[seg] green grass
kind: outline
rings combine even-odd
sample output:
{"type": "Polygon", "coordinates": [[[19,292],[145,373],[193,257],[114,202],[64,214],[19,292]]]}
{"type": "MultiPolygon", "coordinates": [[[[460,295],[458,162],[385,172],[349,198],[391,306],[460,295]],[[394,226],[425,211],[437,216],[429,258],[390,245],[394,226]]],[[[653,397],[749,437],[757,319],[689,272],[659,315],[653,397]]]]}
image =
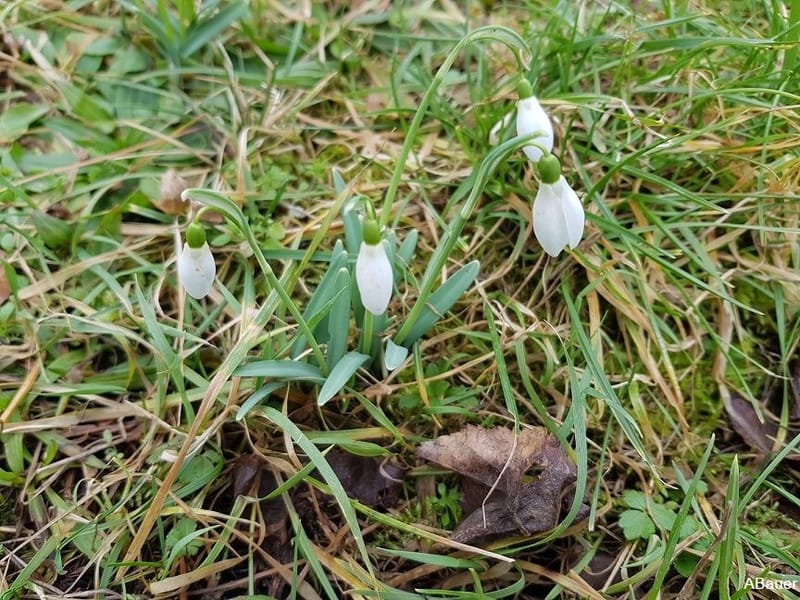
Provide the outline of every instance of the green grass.
{"type": "Polygon", "coordinates": [[[132,0],[121,2],[11,1],[0,8],[0,597],[4,599],[87,594],[104,597],[438,598],[792,598],[800,595],[797,364],[800,339],[800,267],[799,2],[521,2],[348,4],[132,0]],[[577,498],[552,532],[467,546],[448,539],[458,512],[459,479],[416,461],[417,444],[471,425],[546,428],[559,438],[578,468],[577,498]],[[552,260],[531,233],[531,206],[539,181],[512,130],[494,127],[514,106],[519,77],[527,77],[555,124],[556,153],[587,211],[581,246],[552,260]],[[213,292],[199,302],[182,294],[174,267],[190,205],[164,203],[159,186],[170,168],[184,179],[194,206],[209,206],[204,223],[218,268],[213,292]],[[358,301],[351,268],[361,240],[360,217],[371,203],[388,231],[397,284],[387,316],[371,318],[358,301]],[[408,469],[390,507],[370,507],[327,462],[331,447],[392,462],[408,469]],[[728,413],[732,393],[743,397],[780,431],[772,455],[762,456],[735,431],[728,413]],[[400,369],[386,373],[382,355],[388,338],[398,345],[400,369]],[[747,587],[756,582],[795,582],[776,593],[747,587]],[[582,499],[590,507],[586,521],[575,522],[582,499]],[[259,466],[250,474],[241,457],[259,466]]]}

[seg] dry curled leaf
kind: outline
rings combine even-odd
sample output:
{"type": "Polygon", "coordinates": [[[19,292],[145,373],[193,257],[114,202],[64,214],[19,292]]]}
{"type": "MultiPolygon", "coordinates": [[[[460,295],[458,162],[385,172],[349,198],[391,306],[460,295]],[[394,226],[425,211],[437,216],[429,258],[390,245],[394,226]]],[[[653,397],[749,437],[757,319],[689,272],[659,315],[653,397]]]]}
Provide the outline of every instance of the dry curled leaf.
{"type": "Polygon", "coordinates": [[[549,530],[557,525],[563,504],[571,505],[573,497],[572,485],[576,480],[576,469],[556,438],[540,428],[522,430],[518,436],[511,430],[501,427],[491,429],[469,426],[462,431],[423,443],[416,452],[419,457],[459,473],[469,482],[465,487],[468,492],[467,503],[472,510],[452,533],[452,540],[464,543],[518,534],[529,536],[549,530]],[[528,478],[533,467],[537,467],[537,474],[528,478]],[[479,494],[488,500],[475,502],[479,494]]]}
{"type": "Polygon", "coordinates": [[[179,175],[175,170],[170,168],[163,174],[160,185],[160,198],[153,201],[157,208],[166,214],[178,216],[186,214],[189,207],[189,203],[182,200],[181,193],[189,186],[185,179],[179,175]]]}
{"type": "Polygon", "coordinates": [[[795,359],[790,364],[789,370],[790,372],[790,379],[792,394],[792,401],[789,408],[789,420],[797,425],[800,420],[800,359],[795,359]]]}
{"type": "Polygon", "coordinates": [[[265,498],[277,489],[278,483],[274,474],[259,455],[251,453],[239,456],[234,463],[230,472],[232,492],[234,498],[242,495],[260,497],[259,505],[266,524],[270,532],[280,531],[284,528],[288,513],[281,497],[276,497],[269,500],[265,498]]]}
{"type": "Polygon", "coordinates": [[[231,473],[233,484],[233,493],[234,497],[241,495],[249,495],[260,471],[262,467],[260,458],[254,454],[246,454],[238,457],[234,463],[231,473]]]}

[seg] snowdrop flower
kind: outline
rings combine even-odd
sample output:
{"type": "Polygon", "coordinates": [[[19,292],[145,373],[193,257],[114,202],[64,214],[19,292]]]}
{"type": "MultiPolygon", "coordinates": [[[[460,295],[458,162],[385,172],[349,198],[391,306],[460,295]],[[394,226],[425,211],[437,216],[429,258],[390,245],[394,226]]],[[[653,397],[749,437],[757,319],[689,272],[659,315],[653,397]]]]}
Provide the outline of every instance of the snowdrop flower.
{"type": "Polygon", "coordinates": [[[561,174],[559,160],[549,153],[539,161],[538,168],[541,179],[541,183],[533,204],[533,227],[535,236],[549,256],[556,257],[567,245],[574,249],[578,244],[582,236],[585,218],[583,207],[575,192],[569,185],[561,174]]]}
{"type": "Polygon", "coordinates": [[[216,267],[214,259],[207,242],[204,229],[200,224],[193,222],[187,227],[186,242],[177,261],[177,268],[181,284],[189,295],[196,299],[200,299],[208,295],[213,285],[216,273],[216,267]]]}
{"type": "Polygon", "coordinates": [[[369,219],[364,222],[364,240],[361,244],[356,263],[356,280],[362,303],[367,310],[374,315],[379,316],[386,312],[392,294],[394,280],[392,267],[381,240],[379,227],[376,221],[369,219]]]}
{"type": "Polygon", "coordinates": [[[537,145],[524,146],[523,151],[532,162],[537,163],[544,154],[552,151],[554,140],[554,134],[551,121],[533,93],[529,82],[523,79],[518,86],[518,92],[520,99],[517,104],[516,128],[518,136],[535,135],[533,140],[537,145]]]}

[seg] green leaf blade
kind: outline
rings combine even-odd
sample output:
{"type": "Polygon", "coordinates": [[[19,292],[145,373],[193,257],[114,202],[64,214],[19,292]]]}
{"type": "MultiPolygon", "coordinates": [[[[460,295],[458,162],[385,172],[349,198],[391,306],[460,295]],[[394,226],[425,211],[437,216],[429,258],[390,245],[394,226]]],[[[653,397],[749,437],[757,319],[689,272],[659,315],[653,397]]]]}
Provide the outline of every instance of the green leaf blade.
{"type": "Polygon", "coordinates": [[[461,268],[434,292],[430,296],[428,301],[419,316],[411,326],[408,335],[403,339],[396,342],[408,348],[420,338],[446,313],[474,282],[478,274],[480,266],[480,262],[475,259],[461,268]]]}
{"type": "Polygon", "coordinates": [[[284,414],[270,407],[263,407],[262,414],[289,435],[295,443],[303,450],[330,488],[331,493],[339,505],[348,526],[364,563],[370,575],[374,577],[374,572],[365,541],[353,505],[339,479],[323,455],[301,430],[284,414]]]}
{"type": "Polygon", "coordinates": [[[368,360],[370,356],[356,352],[347,352],[331,370],[319,393],[317,403],[320,407],[325,404],[344,387],[351,377],[355,374],[356,370],[368,360]]]}
{"type": "Polygon", "coordinates": [[[351,298],[351,283],[349,271],[343,267],[338,270],[334,284],[334,291],[337,296],[330,313],[328,324],[327,364],[332,373],[336,366],[345,354],[349,331],[349,322],[351,298]]]}
{"type": "Polygon", "coordinates": [[[188,31],[185,39],[180,48],[180,54],[182,58],[187,58],[203,47],[209,44],[238,19],[246,14],[248,7],[245,2],[236,2],[224,7],[215,15],[202,20],[188,31]]]}
{"type": "Polygon", "coordinates": [[[269,359],[252,362],[242,365],[234,370],[233,375],[240,377],[256,377],[275,378],[287,381],[310,381],[321,384],[324,380],[321,372],[316,366],[303,362],[288,359],[282,360],[269,359]]]}
{"type": "Polygon", "coordinates": [[[24,135],[33,123],[46,114],[49,110],[47,106],[28,103],[21,103],[13,106],[4,111],[0,116],[0,143],[8,143],[13,141],[24,135]]]}

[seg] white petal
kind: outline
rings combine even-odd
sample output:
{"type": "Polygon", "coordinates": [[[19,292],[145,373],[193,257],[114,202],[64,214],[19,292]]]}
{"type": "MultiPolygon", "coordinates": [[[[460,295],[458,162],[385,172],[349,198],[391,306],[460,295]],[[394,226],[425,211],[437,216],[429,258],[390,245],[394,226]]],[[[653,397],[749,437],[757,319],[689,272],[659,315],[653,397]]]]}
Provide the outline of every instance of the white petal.
{"type": "MultiPolygon", "coordinates": [[[[517,102],[517,115],[516,124],[518,136],[538,134],[533,140],[549,152],[553,151],[554,133],[550,119],[536,98],[532,96],[517,102]]],[[[530,160],[537,163],[544,153],[538,146],[525,146],[523,150],[530,160]]]]}
{"type": "Polygon", "coordinates": [[[533,226],[535,236],[546,252],[551,256],[556,257],[568,245],[572,248],[576,247],[582,237],[584,225],[584,210],[577,195],[567,183],[562,175],[557,182],[553,184],[541,183],[533,205],[533,226]]]}
{"type": "Polygon", "coordinates": [[[566,228],[568,245],[572,248],[576,248],[582,237],[584,228],[585,218],[584,210],[581,202],[574,190],[570,186],[562,175],[556,185],[560,185],[561,208],[563,213],[564,223],[566,228]]]}
{"type": "Polygon", "coordinates": [[[392,267],[382,243],[371,245],[362,241],[356,263],[356,279],[362,303],[366,309],[376,316],[385,313],[392,295],[394,279],[392,267]]]}
{"type": "Polygon", "coordinates": [[[211,291],[216,273],[216,268],[213,256],[207,243],[199,248],[191,248],[185,243],[177,262],[177,268],[181,284],[189,295],[197,299],[205,297],[211,291]]]}

